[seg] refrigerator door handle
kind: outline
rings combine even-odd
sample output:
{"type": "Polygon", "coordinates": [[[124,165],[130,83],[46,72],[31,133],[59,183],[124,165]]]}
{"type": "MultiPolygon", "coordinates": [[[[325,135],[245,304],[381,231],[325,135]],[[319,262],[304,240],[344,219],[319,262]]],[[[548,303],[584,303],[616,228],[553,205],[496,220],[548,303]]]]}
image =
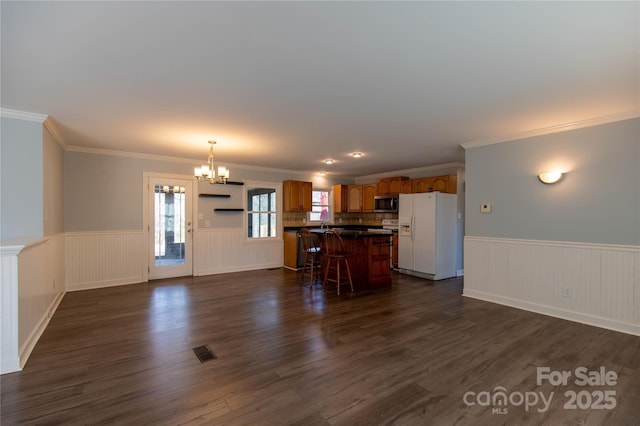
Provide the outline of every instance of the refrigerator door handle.
{"type": "Polygon", "coordinates": [[[414,237],[415,221],[415,216],[412,216],[411,219],[411,238],[413,241],[414,237]]]}

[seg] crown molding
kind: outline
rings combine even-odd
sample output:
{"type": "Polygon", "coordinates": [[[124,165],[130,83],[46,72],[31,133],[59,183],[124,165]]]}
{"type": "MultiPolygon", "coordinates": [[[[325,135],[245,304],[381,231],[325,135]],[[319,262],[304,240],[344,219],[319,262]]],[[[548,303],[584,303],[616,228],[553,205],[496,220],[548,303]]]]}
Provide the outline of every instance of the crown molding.
{"type": "Polygon", "coordinates": [[[164,156],[160,155],[123,151],[77,146],[71,146],[67,146],[66,151],[90,154],[111,156],[133,158],[161,161],[188,163],[192,164],[202,162],[202,160],[198,160],[178,157],[164,156]]]}
{"type": "Polygon", "coordinates": [[[34,113],[15,110],[3,108],[0,108],[0,116],[6,118],[18,119],[23,120],[44,123],[48,116],[47,115],[34,113]]]}
{"type": "Polygon", "coordinates": [[[44,122],[44,126],[49,132],[58,145],[64,150],[66,150],[68,146],[67,145],[57,127],[51,117],[47,117],[44,122]]]}
{"type": "Polygon", "coordinates": [[[445,169],[458,168],[465,168],[465,164],[458,162],[449,162],[451,163],[446,163],[416,168],[392,171],[393,172],[386,172],[382,173],[363,176],[359,176],[355,178],[357,182],[378,179],[388,177],[392,177],[399,176],[405,174],[409,174],[428,173],[437,171],[445,169]]]}
{"type": "Polygon", "coordinates": [[[513,141],[533,137],[546,135],[570,130],[574,130],[589,127],[621,121],[640,117],[640,110],[633,110],[620,113],[587,119],[538,129],[531,130],[503,136],[475,141],[461,144],[464,149],[468,149],[483,146],[513,141]]]}
{"type": "MultiPolygon", "coordinates": [[[[69,152],[74,152],[90,154],[112,156],[132,158],[160,161],[175,162],[191,164],[202,164],[205,158],[194,159],[179,157],[165,156],[152,154],[113,150],[78,146],[68,146],[64,149],[69,152]]],[[[309,171],[303,171],[263,167],[224,162],[227,167],[235,169],[239,169],[255,171],[260,171],[298,175],[308,175],[309,171]]]]}

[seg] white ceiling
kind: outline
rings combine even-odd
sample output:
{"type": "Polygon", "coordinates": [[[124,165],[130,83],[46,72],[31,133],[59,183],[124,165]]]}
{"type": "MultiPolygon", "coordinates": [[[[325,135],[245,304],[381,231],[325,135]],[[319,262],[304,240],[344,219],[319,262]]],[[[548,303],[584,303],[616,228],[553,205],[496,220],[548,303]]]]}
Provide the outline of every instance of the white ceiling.
{"type": "Polygon", "coordinates": [[[1,108],[50,115],[68,146],[123,151],[206,160],[209,139],[217,140],[216,154],[219,162],[285,169],[329,172],[336,175],[358,176],[464,160],[462,143],[499,138],[536,129],[640,110],[640,2],[153,2],[2,2],[1,7],[1,108]],[[353,150],[366,154],[357,161],[347,156],[353,150]],[[338,161],[330,167],[320,162],[328,157],[338,161]]]}

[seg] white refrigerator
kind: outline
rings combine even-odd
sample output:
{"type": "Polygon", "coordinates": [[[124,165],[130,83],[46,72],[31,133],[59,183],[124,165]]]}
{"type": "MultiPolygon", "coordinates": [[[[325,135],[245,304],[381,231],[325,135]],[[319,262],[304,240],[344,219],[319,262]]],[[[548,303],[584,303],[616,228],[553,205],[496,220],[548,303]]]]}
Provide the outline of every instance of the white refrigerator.
{"type": "Polygon", "coordinates": [[[438,192],[429,193],[405,194],[399,194],[398,231],[398,260],[399,272],[433,280],[440,280],[456,276],[456,239],[457,217],[457,194],[446,194],[438,192]]]}

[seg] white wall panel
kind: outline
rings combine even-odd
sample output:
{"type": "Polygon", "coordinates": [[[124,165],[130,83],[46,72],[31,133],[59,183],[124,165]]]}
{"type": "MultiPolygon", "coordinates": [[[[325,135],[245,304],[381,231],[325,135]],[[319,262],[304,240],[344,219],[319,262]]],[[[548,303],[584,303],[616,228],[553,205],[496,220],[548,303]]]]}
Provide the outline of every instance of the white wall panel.
{"type": "Polygon", "coordinates": [[[21,245],[2,247],[1,295],[0,304],[2,309],[0,373],[15,371],[23,368],[30,354],[64,295],[64,235],[60,234],[49,238],[34,241],[21,245]]]}
{"type": "Polygon", "coordinates": [[[112,286],[142,282],[146,281],[145,266],[145,257],[147,252],[146,241],[146,234],[142,231],[106,231],[102,232],[79,232],[66,234],[66,283],[68,291],[112,286]]]}
{"type": "Polygon", "coordinates": [[[465,274],[464,295],[558,317],[625,332],[640,335],[640,246],[631,246],[560,242],[477,237],[465,237],[465,274]]]}
{"type": "Polygon", "coordinates": [[[601,253],[601,279],[600,296],[602,301],[599,314],[605,317],[614,319],[625,322],[633,322],[635,317],[634,306],[634,290],[640,291],[640,288],[634,289],[634,255],[631,251],[613,250],[603,250],[601,253]]]}
{"type": "Polygon", "coordinates": [[[232,229],[217,229],[197,230],[194,236],[194,275],[198,276],[258,269],[273,267],[281,267],[283,263],[283,240],[279,238],[256,241],[247,241],[245,237],[246,230],[242,227],[232,229]]]}
{"type": "Polygon", "coordinates": [[[554,260],[554,290],[553,305],[572,311],[582,311],[591,315],[598,315],[599,311],[601,282],[600,277],[600,251],[591,247],[587,248],[573,247],[561,247],[556,245],[554,260]],[[572,298],[563,297],[562,292],[563,288],[571,289],[572,298]]]}

